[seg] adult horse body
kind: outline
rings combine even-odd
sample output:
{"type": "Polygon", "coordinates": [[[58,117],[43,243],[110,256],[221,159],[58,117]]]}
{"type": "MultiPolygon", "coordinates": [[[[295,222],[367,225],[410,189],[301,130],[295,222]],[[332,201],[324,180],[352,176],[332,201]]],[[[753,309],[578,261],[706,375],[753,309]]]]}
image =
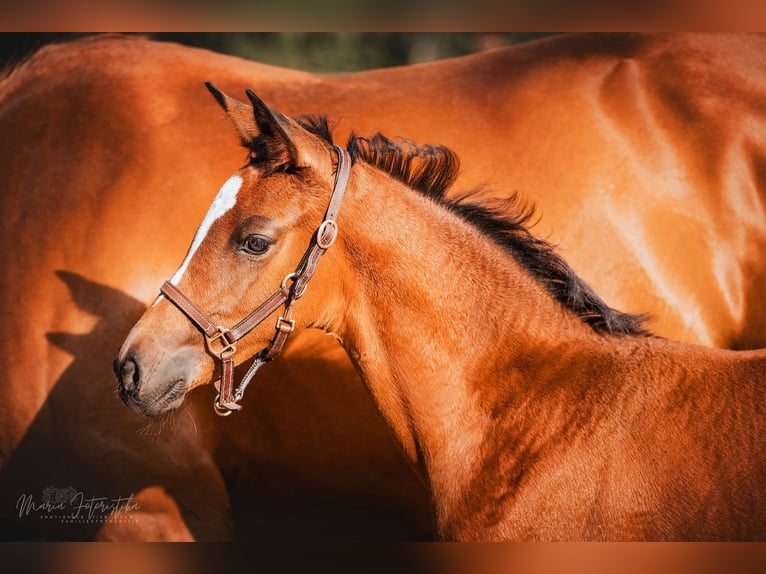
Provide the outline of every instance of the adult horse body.
{"type": "MultiPolygon", "coordinates": [[[[231,324],[260,306],[281,276],[286,311],[276,324],[280,334],[287,318],[292,328],[317,327],[339,338],[411,463],[425,470],[439,535],[457,540],[677,540],[764,539],[766,530],[766,351],[726,351],[654,338],[643,331],[638,318],[613,311],[581,281],[549,245],[532,236],[524,226],[530,214],[510,208],[505,216],[485,204],[443,198],[456,175],[456,158],[447,148],[398,147],[385,137],[349,139],[348,151],[336,146],[322,122],[298,124],[276,115],[249,91],[253,110],[217,93],[252,157],[224,186],[177,273],[129,334],[115,363],[123,400],[135,410],[155,415],[177,406],[190,389],[207,383],[216,375],[198,327],[231,324]]],[[[232,328],[230,342],[250,357],[274,335],[273,326],[244,319],[247,329],[232,328]]]]}
{"type": "MultiPolygon", "coordinates": [[[[248,402],[249,416],[211,423],[208,392],[201,392],[202,410],[192,410],[199,430],[174,444],[135,435],[142,422],[108,399],[113,382],[108,366],[120,339],[184,253],[189,235],[210,201],[210,194],[236,167],[240,152],[201,85],[207,79],[232,92],[251,85],[270,103],[291,114],[323,111],[337,119],[336,133],[343,138],[353,126],[362,133],[383,132],[447,144],[465,160],[458,188],[488,182],[500,192],[518,189],[543,209],[540,233],[564,245],[573,267],[615,307],[653,314],[652,330],[664,336],[728,347],[764,346],[764,248],[763,181],[764,40],[758,37],[672,36],[571,36],[433,64],[339,76],[319,76],[252,63],[199,50],[129,38],[103,37],[45,49],[0,83],[0,173],[3,180],[2,209],[2,254],[2,409],[0,443],[6,461],[1,473],[4,509],[29,488],[71,485],[98,494],[106,483],[118,494],[162,484],[176,497],[193,532],[204,539],[224,536],[228,529],[226,517],[210,518],[227,503],[221,472],[240,512],[236,526],[262,536],[322,532],[361,533],[363,524],[389,524],[373,528],[375,535],[410,535],[407,524],[423,522],[424,497],[379,420],[339,346],[308,333],[289,350],[290,359],[264,370],[248,402]],[[325,518],[345,500],[346,514],[325,518]],[[130,471],[119,466],[128,456],[130,471]]],[[[5,536],[77,537],[75,526],[8,520],[5,536]]]]}

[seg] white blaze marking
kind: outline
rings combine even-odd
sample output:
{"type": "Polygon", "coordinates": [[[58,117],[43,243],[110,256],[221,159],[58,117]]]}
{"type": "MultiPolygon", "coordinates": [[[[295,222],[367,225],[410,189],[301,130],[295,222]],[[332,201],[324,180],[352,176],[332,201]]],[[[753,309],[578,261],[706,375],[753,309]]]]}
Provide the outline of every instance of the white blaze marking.
{"type": "Polygon", "coordinates": [[[213,223],[233,207],[236,203],[238,193],[242,185],[243,181],[241,177],[235,175],[230,178],[224,183],[210,207],[194,237],[191,246],[185,259],[170,281],[173,285],[177,285],[187,268],[193,256],[205,238],[213,223]]]}

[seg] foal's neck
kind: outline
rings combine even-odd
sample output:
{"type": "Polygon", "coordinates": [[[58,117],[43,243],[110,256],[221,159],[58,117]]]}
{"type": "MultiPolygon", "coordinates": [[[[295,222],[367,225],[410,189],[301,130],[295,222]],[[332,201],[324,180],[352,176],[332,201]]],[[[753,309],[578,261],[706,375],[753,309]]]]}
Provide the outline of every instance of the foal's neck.
{"type": "Polygon", "coordinates": [[[359,168],[355,189],[348,194],[339,222],[350,282],[344,286],[345,308],[342,317],[326,321],[326,327],[337,334],[412,463],[425,466],[440,523],[448,519],[481,463],[482,446],[499,413],[513,408],[520,395],[519,383],[534,384],[533,378],[541,376],[541,355],[563,360],[566,354],[558,351],[574,339],[593,342],[598,337],[581,320],[560,306],[537,281],[499,246],[480,234],[475,227],[418,193],[391,181],[387,187],[364,179],[377,176],[359,168]]]}

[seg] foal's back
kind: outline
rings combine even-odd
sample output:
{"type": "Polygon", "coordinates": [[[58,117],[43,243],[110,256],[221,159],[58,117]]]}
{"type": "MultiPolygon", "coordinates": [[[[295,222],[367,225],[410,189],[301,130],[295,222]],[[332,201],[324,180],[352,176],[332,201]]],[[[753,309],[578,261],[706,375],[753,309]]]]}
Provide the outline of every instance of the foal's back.
{"type": "Polygon", "coordinates": [[[766,387],[766,351],[722,351],[658,340],[652,342],[659,350],[658,357],[645,384],[655,383],[659,391],[654,401],[648,401],[643,423],[637,424],[634,443],[643,456],[645,469],[655,469],[646,477],[648,485],[655,484],[654,502],[656,510],[673,531],[652,534],[679,539],[766,539],[766,387]]]}
{"type": "Polygon", "coordinates": [[[449,534],[461,538],[559,540],[763,540],[766,533],[766,350],[736,352],[695,346],[656,338],[607,338],[584,352],[577,364],[567,364],[568,381],[556,381],[536,394],[527,413],[510,412],[493,438],[497,450],[485,457],[484,470],[492,473],[487,490],[476,489],[465,501],[468,519],[449,534]]]}

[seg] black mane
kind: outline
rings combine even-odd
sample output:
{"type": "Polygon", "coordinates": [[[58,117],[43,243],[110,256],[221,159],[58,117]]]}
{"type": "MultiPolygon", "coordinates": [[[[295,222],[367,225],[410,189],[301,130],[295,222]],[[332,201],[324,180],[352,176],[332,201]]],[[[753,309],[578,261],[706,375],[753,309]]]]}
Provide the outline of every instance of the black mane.
{"type": "MultiPolygon", "coordinates": [[[[623,313],[609,307],[571,268],[550,243],[535,237],[527,229],[535,212],[534,206],[523,203],[515,193],[508,199],[477,200],[476,191],[456,198],[448,198],[444,195],[457,178],[460,163],[455,153],[443,146],[417,145],[406,140],[394,141],[378,133],[371,138],[364,138],[351,134],[346,147],[354,161],[363,161],[384,171],[458,215],[502,247],[540,282],[555,299],[568,308],[596,331],[624,335],[650,335],[643,326],[646,316],[623,313]]],[[[331,132],[325,117],[304,116],[298,120],[304,128],[333,144],[331,132]]]]}

